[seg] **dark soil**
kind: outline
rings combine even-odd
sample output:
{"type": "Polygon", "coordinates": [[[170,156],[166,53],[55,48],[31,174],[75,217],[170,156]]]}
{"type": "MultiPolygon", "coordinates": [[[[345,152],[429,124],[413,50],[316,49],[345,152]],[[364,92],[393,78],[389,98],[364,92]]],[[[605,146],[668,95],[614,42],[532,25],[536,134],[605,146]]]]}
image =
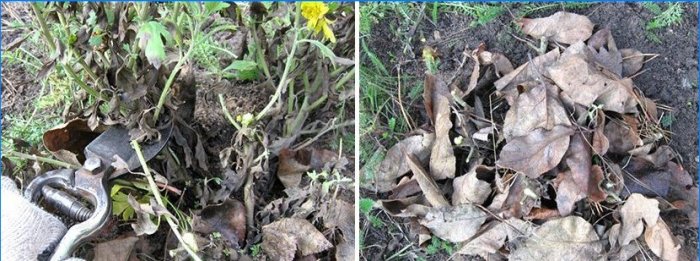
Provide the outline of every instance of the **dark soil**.
{"type": "MultiPolygon", "coordinates": [[[[657,58],[646,63],[643,68],[644,72],[633,79],[637,87],[650,99],[673,108],[671,114],[675,119],[670,127],[672,133],[670,145],[677,152],[682,165],[691,173],[697,173],[698,153],[697,129],[698,107],[697,4],[683,4],[683,19],[680,24],[654,31],[662,43],[656,43],[648,38],[645,24],[655,16],[638,3],[603,3],[580,9],[567,11],[587,15],[596,26],[594,32],[609,25],[618,48],[633,48],[647,54],[660,54],[657,58]]],[[[536,51],[512,36],[525,37],[520,33],[516,32],[512,23],[513,18],[507,10],[495,20],[483,26],[469,27],[472,17],[459,13],[441,13],[434,24],[428,12],[419,20],[414,35],[407,35],[413,40],[409,48],[396,38],[394,30],[406,24],[402,16],[388,12],[383,19],[373,26],[371,35],[365,40],[369,47],[386,66],[400,64],[402,75],[422,77],[426,69],[421,59],[423,47],[427,45],[436,49],[441,61],[438,71],[449,78],[455,74],[462,59],[464,50],[473,50],[482,42],[486,44],[487,50],[503,54],[516,66],[528,62],[528,55],[536,56],[536,51]],[[410,50],[404,54],[403,50],[410,50]]],[[[392,252],[387,252],[397,241],[385,231],[366,226],[365,247],[374,245],[383,246],[376,248],[365,248],[366,252],[361,255],[369,260],[387,257],[407,245],[414,244],[417,240],[398,239],[400,247],[392,252]]],[[[697,260],[697,230],[683,225],[685,217],[671,214],[662,216],[672,227],[672,232],[683,242],[681,259],[697,260]]],[[[422,98],[408,102],[412,117],[419,125],[428,121],[423,109],[422,98]]],[[[558,8],[539,11],[526,17],[545,17],[563,9],[558,8]]],[[[372,192],[363,190],[362,197],[382,198],[372,192]]],[[[430,259],[440,260],[450,257],[443,253],[436,255],[430,255],[430,259]]],[[[517,14],[520,4],[507,6],[512,14],[517,14]]],[[[462,70],[470,72],[474,62],[469,61],[462,70]]],[[[397,74],[397,65],[391,68],[393,76],[397,74]]],[[[369,61],[365,58],[362,65],[369,65],[369,61]]],[[[384,220],[391,226],[394,221],[384,220]]],[[[419,9],[420,5],[413,7],[419,9]]]]}

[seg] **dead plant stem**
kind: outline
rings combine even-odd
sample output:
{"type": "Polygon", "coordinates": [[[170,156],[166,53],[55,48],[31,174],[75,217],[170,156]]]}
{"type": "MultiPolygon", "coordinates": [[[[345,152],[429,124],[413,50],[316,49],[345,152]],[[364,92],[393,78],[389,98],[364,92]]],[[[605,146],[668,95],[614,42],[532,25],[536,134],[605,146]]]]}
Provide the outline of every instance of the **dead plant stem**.
{"type": "Polygon", "coordinates": [[[10,157],[14,157],[27,160],[33,160],[50,164],[55,166],[72,169],[76,169],[80,167],[81,166],[74,165],[70,163],[45,157],[34,155],[13,151],[6,151],[4,156],[10,157]]]}

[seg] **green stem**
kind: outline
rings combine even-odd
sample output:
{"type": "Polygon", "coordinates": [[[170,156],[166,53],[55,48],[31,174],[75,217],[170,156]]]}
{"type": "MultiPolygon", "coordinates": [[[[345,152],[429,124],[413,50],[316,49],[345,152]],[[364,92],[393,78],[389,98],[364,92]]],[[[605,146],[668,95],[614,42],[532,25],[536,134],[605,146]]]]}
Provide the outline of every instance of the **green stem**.
{"type": "Polygon", "coordinates": [[[355,67],[353,67],[352,70],[351,70],[336,83],[335,88],[337,90],[348,81],[353,78],[354,78],[355,72],[355,67]]]}
{"type": "MultiPolygon", "coordinates": [[[[166,210],[166,206],[163,201],[162,196],[154,179],[151,174],[138,142],[132,139],[131,144],[134,149],[136,153],[140,163],[145,173],[146,178],[148,182],[151,193],[153,193],[158,204],[166,210]]],[[[197,261],[201,261],[201,259],[191,248],[189,244],[185,242],[181,235],[177,225],[172,219],[169,215],[163,215],[165,218],[171,229],[184,248],[192,258],[197,261]]]]}
{"type": "Polygon", "coordinates": [[[301,8],[299,3],[297,3],[296,6],[295,22],[294,29],[295,27],[294,41],[290,52],[287,57],[284,71],[276,90],[274,94],[268,104],[264,107],[262,111],[256,115],[255,120],[257,121],[264,117],[270,108],[274,105],[281,94],[285,83],[287,80],[288,75],[291,68],[298,43],[298,38],[300,30],[299,28],[301,13],[301,8]]]}
{"type": "Polygon", "coordinates": [[[60,167],[71,169],[76,169],[80,167],[80,166],[75,165],[65,162],[62,161],[34,155],[27,154],[13,151],[6,151],[4,156],[9,157],[13,157],[26,160],[33,160],[50,164],[55,166],[60,167]]]}
{"type": "Polygon", "coordinates": [[[39,9],[39,8],[36,2],[32,2],[31,5],[32,9],[35,14],[45,38],[46,38],[47,42],[47,44],[52,52],[54,52],[56,48],[54,41],[54,39],[46,24],[43,14],[39,9]]]}
{"type": "MultiPolygon", "coordinates": [[[[164,88],[161,93],[154,115],[153,123],[157,122],[161,111],[168,94],[177,74],[180,70],[183,65],[189,58],[193,50],[195,45],[194,40],[195,42],[195,37],[197,33],[196,27],[192,32],[192,38],[188,50],[184,56],[180,58],[180,59],[169,76],[167,80],[164,88]]],[[[189,23],[192,23],[191,18],[189,23]]]]}
{"type": "Polygon", "coordinates": [[[218,94],[218,96],[219,102],[221,106],[225,116],[234,127],[238,130],[242,129],[240,128],[242,127],[238,124],[236,122],[230,114],[227,108],[226,108],[224,99],[223,94],[218,94]]]}

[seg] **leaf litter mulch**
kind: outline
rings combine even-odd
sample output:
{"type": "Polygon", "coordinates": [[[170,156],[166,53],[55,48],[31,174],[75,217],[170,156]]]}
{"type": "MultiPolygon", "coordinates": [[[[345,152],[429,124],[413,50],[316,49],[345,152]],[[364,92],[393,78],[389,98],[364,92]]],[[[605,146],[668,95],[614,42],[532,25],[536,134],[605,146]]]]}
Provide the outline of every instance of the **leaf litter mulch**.
{"type": "Polygon", "coordinates": [[[394,217],[405,218],[408,239],[424,247],[430,245],[433,237],[455,244],[455,255],[478,256],[486,260],[617,260],[657,258],[668,260],[693,260],[694,247],[688,245],[670,229],[669,219],[686,224],[686,229],[697,229],[697,185],[684,166],[692,163],[682,161],[668,144],[673,135],[660,126],[661,116],[673,109],[649,99],[635,84],[638,74],[654,72],[645,64],[659,56],[634,49],[634,45],[618,46],[613,36],[616,25],[597,26],[587,16],[561,11],[540,18],[523,18],[515,21],[522,33],[535,40],[523,39],[518,44],[529,45],[533,53],[521,64],[510,63],[508,50],[492,51],[483,43],[472,49],[465,49],[454,73],[440,72],[435,62],[444,56],[427,44],[422,53],[426,68],[423,98],[426,122],[389,149],[370,182],[380,197],[375,206],[394,217]]]}
{"type": "MultiPolygon", "coordinates": [[[[129,139],[145,145],[158,140],[162,130],[172,125],[172,135],[159,155],[147,162],[165,204],[157,203],[140,168],[112,182],[113,217],[99,235],[76,251],[77,256],[100,260],[188,260],[187,247],[204,260],[291,260],[297,258],[349,260],[354,254],[354,199],[353,140],[344,138],[353,132],[354,56],[354,12],[351,4],[293,3],[190,3],[61,3],[3,4],[3,30],[11,33],[12,39],[3,38],[3,54],[23,51],[40,60],[40,70],[31,71],[21,63],[3,64],[3,83],[10,83],[11,88],[3,88],[3,175],[11,175],[24,186],[37,175],[61,166],[78,167],[84,160],[83,147],[111,125],[129,128],[129,139]],[[8,119],[26,114],[39,118],[42,113],[62,119],[65,123],[43,133],[43,142],[28,142],[28,136],[11,136],[16,125],[8,124],[8,119]],[[66,82],[69,96],[65,103],[41,108],[23,97],[22,92],[31,92],[39,99],[56,91],[58,84],[66,82]],[[177,227],[169,227],[164,218],[173,218],[177,227]],[[37,90],[40,85],[49,85],[47,92],[37,90]],[[37,162],[24,163],[22,159],[38,159],[37,162]],[[178,230],[182,236],[174,236],[171,230],[178,230]],[[56,41],[48,41],[47,31],[56,41]]],[[[123,168],[124,162],[117,159],[115,166],[123,168]]],[[[62,216],[69,225],[76,222],[62,216]]]]}

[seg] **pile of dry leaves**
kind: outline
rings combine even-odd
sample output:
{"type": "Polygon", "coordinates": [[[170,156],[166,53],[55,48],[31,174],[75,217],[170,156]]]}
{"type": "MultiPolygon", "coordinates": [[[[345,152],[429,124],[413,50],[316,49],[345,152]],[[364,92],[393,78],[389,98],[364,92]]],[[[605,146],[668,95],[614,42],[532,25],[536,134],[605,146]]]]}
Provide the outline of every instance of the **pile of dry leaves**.
{"type": "Polygon", "coordinates": [[[517,20],[522,32],[542,42],[537,55],[515,69],[504,55],[487,51],[483,44],[464,56],[476,61],[471,75],[448,77],[426,73],[423,98],[429,123],[392,147],[379,167],[374,182],[377,191],[389,196],[378,204],[393,216],[410,218],[410,229],[422,246],[434,236],[458,244],[458,254],[478,255],[486,259],[535,260],[596,260],[601,258],[626,260],[637,254],[650,255],[646,249],[665,260],[678,260],[680,244],[660,216],[663,212],[678,211],[687,215],[690,226],[697,227],[697,186],[675,157],[675,152],[666,144],[670,135],[659,126],[660,115],[666,108],[645,97],[634,85],[633,79],[649,56],[633,49],[618,49],[608,27],[593,32],[594,24],[585,16],[560,11],[550,17],[517,20]]]}

